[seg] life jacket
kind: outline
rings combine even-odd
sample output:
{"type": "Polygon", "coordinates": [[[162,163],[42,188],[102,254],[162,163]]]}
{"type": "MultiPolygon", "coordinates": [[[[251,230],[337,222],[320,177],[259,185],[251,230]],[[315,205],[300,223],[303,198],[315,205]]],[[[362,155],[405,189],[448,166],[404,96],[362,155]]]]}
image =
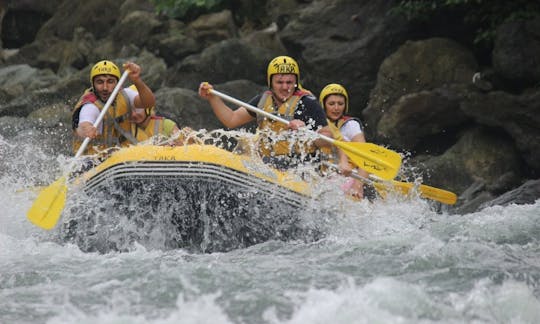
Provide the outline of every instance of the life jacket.
{"type": "MultiPolygon", "coordinates": [[[[321,158],[326,161],[328,161],[332,163],[337,164],[338,160],[339,160],[336,146],[333,145],[329,146],[325,146],[320,149],[321,153],[321,158]]],[[[334,139],[338,141],[342,141],[344,140],[339,128],[338,128],[334,122],[327,118],[328,125],[334,139]]],[[[326,171],[328,168],[324,166],[320,166],[322,171],[326,171]]]]}
{"type": "MultiPolygon", "coordinates": [[[[109,108],[102,121],[103,126],[103,130],[96,138],[92,140],[92,145],[88,145],[83,154],[94,154],[111,147],[116,146],[126,146],[137,143],[136,139],[131,134],[131,125],[129,118],[131,112],[133,108],[130,103],[129,98],[125,90],[121,90],[116,97],[114,102],[109,108]]],[[[74,131],[73,152],[76,153],[80,147],[84,139],[80,138],[75,131],[78,126],[80,110],[85,103],[92,103],[97,106],[101,112],[105,104],[97,97],[91,88],[86,90],[78,101],[73,110],[72,115],[73,124],[72,125],[74,131]]]]}
{"type": "Polygon", "coordinates": [[[149,122],[146,127],[143,128],[135,124],[131,124],[131,134],[135,137],[138,142],[146,141],[156,135],[161,135],[165,136],[164,131],[164,122],[165,118],[163,117],[157,116],[149,116],[149,122]]]}
{"type": "MultiPolygon", "coordinates": [[[[302,155],[311,154],[315,152],[316,148],[314,145],[302,145],[297,141],[291,142],[290,140],[283,138],[288,132],[287,126],[281,122],[273,120],[257,114],[259,149],[261,156],[268,156],[293,155],[297,154],[302,155]]],[[[296,90],[291,97],[284,101],[276,110],[271,90],[267,90],[262,95],[257,105],[260,109],[289,121],[293,120],[295,112],[302,98],[310,93],[303,90],[296,90]]]]}
{"type": "MultiPolygon", "coordinates": [[[[343,116],[335,122],[327,118],[328,124],[331,131],[334,139],[340,141],[345,141],[345,140],[341,132],[341,128],[349,121],[354,120],[359,123],[361,128],[363,128],[361,120],[355,117],[347,116],[343,116]]],[[[323,159],[327,160],[333,163],[337,164],[338,160],[339,160],[336,146],[332,146],[330,147],[325,147],[321,148],[322,153],[323,155],[323,159]]],[[[351,164],[353,162],[349,161],[351,164]]]]}
{"type": "Polygon", "coordinates": [[[361,121],[360,119],[356,117],[346,116],[342,116],[341,118],[334,122],[328,120],[329,124],[334,124],[339,130],[348,122],[352,120],[357,121],[359,124],[361,129],[363,130],[363,126],[361,121]]]}

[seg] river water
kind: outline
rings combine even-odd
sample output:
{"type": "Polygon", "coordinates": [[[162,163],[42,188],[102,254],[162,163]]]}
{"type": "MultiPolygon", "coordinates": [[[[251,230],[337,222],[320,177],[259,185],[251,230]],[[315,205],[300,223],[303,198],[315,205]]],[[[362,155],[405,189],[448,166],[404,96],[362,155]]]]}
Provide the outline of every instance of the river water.
{"type": "Polygon", "coordinates": [[[38,193],[32,186],[49,184],[58,177],[60,166],[66,164],[66,157],[56,156],[22,140],[0,138],[0,309],[0,323],[326,323],[538,323],[540,319],[540,200],[531,205],[494,207],[466,215],[452,215],[423,200],[390,198],[385,201],[353,202],[331,195],[314,210],[334,210],[332,221],[328,221],[328,216],[310,212],[303,219],[326,219],[324,237],[318,240],[270,241],[228,252],[198,253],[180,249],[155,249],[135,244],[127,251],[105,253],[83,252],[78,246],[57,241],[54,233],[41,230],[27,221],[25,215],[38,193]]]}

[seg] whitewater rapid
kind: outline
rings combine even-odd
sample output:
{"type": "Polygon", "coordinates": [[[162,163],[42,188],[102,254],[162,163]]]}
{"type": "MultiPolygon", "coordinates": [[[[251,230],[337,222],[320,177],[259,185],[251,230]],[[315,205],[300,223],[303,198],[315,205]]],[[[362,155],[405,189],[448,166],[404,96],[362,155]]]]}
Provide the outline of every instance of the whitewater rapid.
{"type": "Polygon", "coordinates": [[[315,241],[270,241],[225,253],[193,253],[183,250],[150,249],[135,243],[127,252],[84,253],[75,245],[58,242],[53,232],[43,231],[26,221],[26,212],[39,192],[39,186],[49,184],[58,177],[66,158],[45,153],[37,146],[0,138],[0,206],[0,323],[300,323],[536,323],[540,317],[540,201],[530,205],[497,206],[466,215],[453,215],[438,211],[428,202],[415,198],[407,200],[395,198],[372,203],[347,201],[329,195],[321,207],[325,212],[303,215],[305,221],[317,223],[325,229],[325,237],[315,241]],[[330,208],[334,217],[328,220],[330,208]]]}

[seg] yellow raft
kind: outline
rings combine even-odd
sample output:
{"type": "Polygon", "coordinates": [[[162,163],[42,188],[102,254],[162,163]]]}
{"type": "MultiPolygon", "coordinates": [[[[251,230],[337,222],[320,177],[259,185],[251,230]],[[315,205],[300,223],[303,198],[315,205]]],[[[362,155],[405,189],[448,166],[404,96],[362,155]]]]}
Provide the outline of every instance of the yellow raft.
{"type": "Polygon", "coordinates": [[[122,250],[134,242],[153,248],[184,248],[206,252],[223,251],[247,246],[274,239],[312,239],[319,234],[305,227],[299,216],[307,210],[311,200],[310,185],[293,172],[277,170],[250,156],[236,154],[212,145],[193,144],[184,146],[164,146],[142,145],[120,149],[112,154],[98,166],[80,175],[75,183],[83,188],[89,200],[83,203],[75,202],[68,213],[62,229],[64,239],[76,243],[84,250],[106,252],[110,250],[122,250]]]}
{"type": "Polygon", "coordinates": [[[310,188],[308,184],[293,173],[276,170],[249,156],[236,154],[212,145],[161,146],[141,145],[122,149],[114,153],[100,165],[83,175],[86,192],[90,192],[99,187],[110,185],[110,180],[119,181],[134,179],[147,179],[153,182],[161,182],[165,185],[173,181],[181,182],[192,181],[209,182],[223,184],[236,188],[243,188],[249,191],[258,190],[262,194],[268,195],[285,203],[297,206],[301,206],[306,197],[310,195],[310,188]]]}

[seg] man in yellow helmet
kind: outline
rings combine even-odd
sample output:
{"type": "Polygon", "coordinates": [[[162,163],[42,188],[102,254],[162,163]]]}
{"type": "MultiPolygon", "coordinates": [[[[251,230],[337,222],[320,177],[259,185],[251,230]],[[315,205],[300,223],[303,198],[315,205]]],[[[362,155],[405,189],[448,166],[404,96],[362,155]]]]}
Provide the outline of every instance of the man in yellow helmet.
{"type": "Polygon", "coordinates": [[[100,150],[115,146],[120,146],[138,142],[131,134],[130,112],[136,108],[146,109],[155,106],[155,99],[152,92],[141,78],[141,67],[133,62],[127,62],[123,67],[129,71],[128,76],[137,90],[125,88],[120,91],[98,127],[93,126],[105,104],[115,88],[121,76],[119,68],[112,61],[104,60],[93,65],[90,74],[91,88],[86,90],[74,108],[72,118],[72,126],[75,132],[74,145],[74,153],[78,150],[84,138],[88,137],[93,140],[93,147],[88,147],[84,153],[91,154],[96,152],[95,147],[100,150]]]}
{"type": "MultiPolygon", "coordinates": [[[[271,60],[267,68],[267,84],[269,89],[250,100],[249,104],[255,106],[269,113],[274,114],[289,121],[288,125],[260,116],[242,106],[235,110],[229,107],[217,96],[213,95],[208,91],[214,87],[206,82],[201,83],[198,94],[204,99],[208,100],[217,118],[228,128],[235,128],[246,124],[257,119],[260,138],[260,150],[263,160],[272,164],[277,167],[287,168],[312,157],[316,148],[331,145],[321,139],[317,139],[308,145],[299,145],[299,137],[296,141],[290,140],[295,137],[291,130],[297,130],[305,126],[309,129],[327,136],[332,137],[324,112],[312,93],[303,89],[300,85],[300,71],[297,63],[293,58],[286,56],[279,56],[271,60]],[[288,135],[284,139],[283,134],[288,135]]],[[[350,169],[343,172],[350,173],[350,169]]]]}

